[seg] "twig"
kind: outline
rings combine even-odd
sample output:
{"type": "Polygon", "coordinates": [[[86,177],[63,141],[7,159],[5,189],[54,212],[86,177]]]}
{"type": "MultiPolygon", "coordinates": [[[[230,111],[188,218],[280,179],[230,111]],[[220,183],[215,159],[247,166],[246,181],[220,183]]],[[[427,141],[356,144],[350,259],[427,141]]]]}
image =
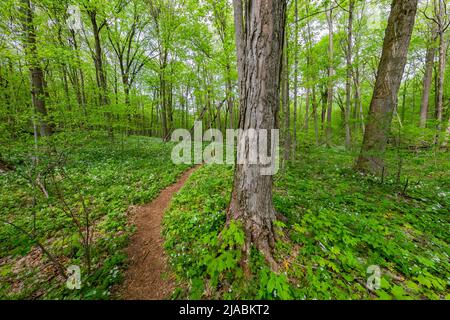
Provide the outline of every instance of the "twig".
{"type": "Polygon", "coordinates": [[[4,220],[0,218],[0,221],[15,228],[24,234],[38,246],[42,251],[50,260],[55,266],[62,277],[63,276],[67,280],[67,276],[65,271],[64,268],[61,263],[56,260],[56,259],[44,246],[36,237],[32,235],[24,229],[18,226],[13,223],[6,220],[4,220]]]}

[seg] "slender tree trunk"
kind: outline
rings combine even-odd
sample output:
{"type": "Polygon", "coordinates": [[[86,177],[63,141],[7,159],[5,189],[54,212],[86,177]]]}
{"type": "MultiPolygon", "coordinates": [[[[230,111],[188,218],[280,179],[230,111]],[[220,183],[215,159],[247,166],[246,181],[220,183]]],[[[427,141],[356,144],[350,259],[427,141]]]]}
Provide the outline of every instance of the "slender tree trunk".
{"type": "Polygon", "coordinates": [[[439,3],[438,8],[438,13],[437,17],[438,25],[439,49],[438,77],[437,88],[438,86],[437,97],[436,115],[437,125],[437,131],[435,141],[438,145],[442,129],[444,100],[444,83],[445,79],[446,59],[446,45],[445,32],[447,27],[445,26],[446,22],[445,16],[446,12],[446,4],[444,4],[444,0],[438,0],[439,3]]]}
{"type": "Polygon", "coordinates": [[[164,77],[164,73],[160,74],[160,99],[162,127],[162,137],[164,141],[168,141],[169,136],[168,132],[167,117],[168,117],[167,112],[167,104],[166,87],[166,83],[164,77]]]}
{"type": "Polygon", "coordinates": [[[402,98],[401,111],[400,109],[401,115],[401,120],[403,124],[405,122],[406,110],[406,103],[408,87],[407,83],[405,83],[403,89],[402,98]]]}
{"type": "Polygon", "coordinates": [[[347,63],[346,90],[346,96],[345,119],[345,145],[347,150],[351,149],[351,145],[352,143],[351,138],[350,121],[351,99],[351,87],[352,69],[353,59],[352,55],[353,41],[353,26],[354,4],[354,0],[349,0],[349,11],[348,24],[347,32],[348,30],[347,47],[346,57],[347,63]]]}
{"type": "Polygon", "coordinates": [[[234,128],[234,106],[232,89],[231,72],[231,68],[230,64],[227,64],[226,69],[226,75],[227,79],[226,83],[227,91],[227,106],[229,117],[229,128],[232,129],[234,128]]]}
{"type": "Polygon", "coordinates": [[[186,96],[185,105],[185,115],[184,128],[186,128],[186,130],[189,126],[189,95],[190,89],[188,85],[186,88],[185,98],[186,96]]]}
{"type": "MultiPolygon", "coordinates": [[[[305,121],[305,132],[308,133],[309,129],[309,123],[311,104],[311,90],[309,81],[310,81],[309,69],[305,77],[306,83],[305,87],[306,91],[306,100],[305,121]]],[[[308,21],[306,26],[307,32],[307,44],[306,57],[307,67],[312,66],[312,50],[311,45],[312,39],[311,28],[309,23],[308,21]]],[[[307,6],[307,10],[306,13],[308,14],[309,11],[307,6]]]]}
{"type": "Polygon", "coordinates": [[[131,105],[130,100],[130,88],[129,79],[127,74],[122,74],[122,84],[124,88],[125,101],[125,105],[128,107],[132,106],[131,105]]]}
{"type": "Polygon", "coordinates": [[[309,87],[306,87],[306,98],[305,113],[304,126],[306,134],[309,130],[309,121],[310,105],[311,101],[310,96],[311,91],[309,87]]]}
{"type": "MultiPolygon", "coordinates": [[[[322,104],[321,113],[321,129],[323,133],[324,131],[326,136],[326,132],[323,130],[326,130],[325,125],[326,125],[326,121],[328,104],[328,89],[326,88],[322,91],[321,92],[321,100],[322,104]]],[[[325,142],[328,143],[328,141],[325,142]]]]}
{"type": "Polygon", "coordinates": [[[295,20],[294,37],[295,41],[294,46],[294,102],[293,125],[293,159],[296,155],[297,143],[297,132],[298,108],[298,78],[299,60],[298,56],[299,28],[298,15],[299,17],[298,10],[298,0],[294,0],[294,8],[295,20]]]}
{"type": "Polygon", "coordinates": [[[100,36],[100,30],[97,21],[97,13],[94,11],[90,11],[89,14],[92,26],[92,30],[94,39],[94,60],[95,64],[96,72],[97,83],[99,88],[99,101],[101,106],[107,106],[109,103],[107,95],[107,83],[103,63],[103,57],[100,36]]]}
{"type": "Polygon", "coordinates": [[[37,51],[36,36],[34,24],[32,4],[30,0],[22,0],[24,15],[24,21],[23,26],[25,35],[24,46],[26,49],[29,68],[30,72],[31,90],[33,104],[38,118],[39,126],[39,131],[41,136],[49,136],[53,134],[54,129],[53,125],[49,122],[45,99],[47,95],[46,88],[46,83],[44,77],[44,73],[40,64],[37,51]]]}
{"type": "Polygon", "coordinates": [[[63,78],[63,84],[65,96],[65,98],[67,105],[68,110],[70,111],[72,110],[70,94],[69,89],[68,79],[66,66],[64,63],[61,67],[61,70],[63,78]]]}
{"type": "Polygon", "coordinates": [[[438,131],[440,131],[442,127],[443,113],[444,84],[445,73],[446,63],[446,43],[445,39],[444,18],[444,0],[438,0],[438,14],[437,19],[438,23],[439,51],[438,76],[438,85],[436,113],[436,119],[438,123],[438,131]]]}
{"type": "MultiPolygon", "coordinates": [[[[286,0],[247,0],[245,7],[242,0],[234,0],[235,24],[239,81],[240,107],[240,113],[239,128],[243,130],[253,129],[257,131],[262,130],[271,130],[275,128],[276,111],[280,103],[279,96],[281,69],[286,13],[286,0]]],[[[275,270],[276,266],[273,256],[275,237],[273,226],[276,216],[272,200],[272,191],[273,177],[260,174],[264,166],[260,164],[236,164],[233,188],[230,206],[228,212],[228,222],[235,221],[241,221],[245,234],[245,239],[243,263],[247,267],[252,245],[259,250],[275,270]]],[[[250,147],[248,142],[242,155],[244,159],[249,160],[250,154],[250,147]]]]}
{"type": "Polygon", "coordinates": [[[415,20],[417,10],[418,0],[393,0],[392,6],[384,41],[383,50],[369,113],[369,117],[365,134],[362,149],[357,164],[357,169],[363,172],[369,172],[373,174],[380,174],[385,168],[383,157],[386,147],[392,120],[393,113],[396,107],[398,100],[398,93],[407,60],[407,55],[415,20]]]}
{"type": "Polygon", "coordinates": [[[361,86],[361,82],[360,77],[361,69],[359,61],[360,61],[360,48],[359,44],[361,40],[356,31],[354,38],[355,47],[354,52],[354,57],[357,62],[353,64],[352,70],[352,74],[354,83],[354,104],[355,112],[354,110],[355,115],[354,119],[355,119],[354,129],[355,133],[360,126],[363,136],[365,132],[365,123],[363,107],[362,101],[361,86]]]}
{"type": "Polygon", "coordinates": [[[332,131],[332,118],[334,91],[334,83],[333,79],[334,73],[334,51],[333,34],[334,30],[333,21],[333,10],[334,9],[330,8],[327,13],[327,20],[329,32],[328,55],[329,62],[328,71],[328,82],[327,95],[328,93],[327,102],[328,106],[327,115],[327,122],[326,139],[327,143],[331,139],[332,131]]]}
{"type": "MultiPolygon", "coordinates": [[[[284,123],[284,154],[283,158],[284,162],[290,160],[291,149],[290,120],[290,108],[289,75],[288,42],[288,38],[286,35],[284,39],[283,65],[282,66],[283,71],[282,87],[282,100],[284,123]]],[[[287,33],[287,29],[285,32],[287,33]]]]}
{"type": "Polygon", "coordinates": [[[433,70],[435,55],[436,50],[432,42],[427,49],[426,58],[425,73],[423,81],[423,91],[421,103],[420,118],[420,127],[425,129],[428,118],[429,104],[430,93],[432,82],[433,70]]]}
{"type": "Polygon", "coordinates": [[[160,82],[160,98],[162,131],[162,138],[166,143],[169,139],[169,126],[168,121],[169,115],[168,110],[167,85],[166,76],[168,61],[168,49],[165,48],[160,51],[160,72],[159,76],[160,82]]]}
{"type": "Polygon", "coordinates": [[[448,123],[446,133],[446,135],[444,141],[442,145],[443,148],[448,148],[448,146],[450,138],[450,118],[449,116],[448,123]]]}
{"type": "Polygon", "coordinates": [[[75,72],[75,77],[78,83],[78,72],[80,77],[79,80],[79,92],[77,95],[77,99],[79,99],[79,103],[82,108],[85,118],[87,117],[86,100],[85,86],[84,73],[82,69],[81,62],[76,35],[74,30],[71,30],[71,34],[73,43],[73,47],[75,52],[76,58],[76,63],[78,71],[76,69],[75,72]],[[79,93],[79,97],[78,96],[79,93]]]}
{"type": "Polygon", "coordinates": [[[319,133],[318,114],[318,106],[316,94],[316,89],[315,85],[313,85],[312,90],[312,97],[313,115],[314,121],[315,139],[316,145],[319,145],[319,133]]]}
{"type": "MultiPolygon", "coordinates": [[[[172,81],[170,81],[168,87],[168,100],[167,104],[168,110],[167,109],[168,117],[168,124],[169,136],[173,128],[174,123],[173,114],[173,85],[172,81]]],[[[172,79],[172,75],[171,73],[171,77],[172,79]]],[[[167,138],[170,139],[170,137],[167,138]]]]}

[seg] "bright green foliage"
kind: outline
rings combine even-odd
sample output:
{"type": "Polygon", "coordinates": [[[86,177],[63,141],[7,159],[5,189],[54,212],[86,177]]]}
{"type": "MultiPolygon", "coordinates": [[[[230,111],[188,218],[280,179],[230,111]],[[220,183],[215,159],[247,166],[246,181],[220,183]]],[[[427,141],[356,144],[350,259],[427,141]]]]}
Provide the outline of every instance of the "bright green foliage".
{"type": "MultiPolygon", "coordinates": [[[[336,149],[317,148],[303,151],[301,159],[293,162],[285,172],[277,177],[274,200],[277,211],[289,219],[288,223],[277,222],[276,227],[280,240],[277,244],[276,257],[281,267],[278,274],[270,271],[259,253],[253,252],[250,278],[245,280],[237,260],[239,255],[228,241],[231,232],[232,243],[240,244],[240,234],[233,225],[221,233],[231,188],[232,170],[225,170],[221,167],[204,166],[195,173],[186,187],[176,196],[165,222],[166,247],[181,284],[184,294],[192,297],[193,283],[202,283],[201,289],[195,291],[195,298],[286,299],[442,299],[448,296],[449,256],[449,172],[448,153],[414,153],[405,151],[404,177],[410,181],[405,191],[406,180],[396,185],[394,172],[382,182],[380,178],[362,177],[352,171],[352,155],[336,149]],[[382,275],[381,289],[371,293],[366,287],[368,277],[367,270],[370,265],[380,266],[382,275]],[[232,248],[226,256],[223,249],[227,247],[232,248]]],[[[390,153],[391,165],[395,167],[396,155],[390,153]]]]}
{"type": "MultiPolygon", "coordinates": [[[[60,200],[56,195],[55,184],[48,178],[46,182],[50,198],[46,199],[42,193],[34,190],[23,177],[30,169],[26,152],[26,145],[18,145],[10,152],[18,170],[0,176],[0,218],[16,224],[29,232],[33,230],[33,217],[35,217],[37,238],[67,267],[71,265],[80,265],[82,273],[82,291],[71,291],[65,288],[65,283],[59,278],[46,257],[41,255],[39,250],[27,236],[8,225],[0,224],[0,276],[0,298],[57,298],[110,299],[111,287],[119,282],[126,259],[123,249],[133,228],[128,222],[129,206],[148,203],[165,187],[175,182],[177,177],[188,167],[171,165],[170,157],[172,145],[161,143],[159,139],[147,138],[127,138],[122,145],[113,143],[100,135],[93,133],[89,136],[76,134],[63,134],[53,137],[51,142],[65,159],[63,167],[57,170],[66,170],[67,178],[60,176],[56,186],[62,190],[68,206],[78,214],[81,194],[85,200],[90,212],[94,235],[91,251],[92,259],[92,271],[89,276],[85,267],[84,256],[81,240],[73,221],[64,211],[60,200]]],[[[54,154],[50,155],[43,153],[40,157],[40,167],[56,165],[54,154]]],[[[33,169],[37,172],[41,169],[33,169]]]]}
{"type": "MultiPolygon", "coordinates": [[[[203,130],[237,128],[239,121],[239,97],[233,10],[231,0],[31,0],[32,23],[24,24],[24,1],[2,0],[0,7],[0,298],[58,298],[109,299],[114,285],[120,282],[126,259],[123,249],[133,228],[128,222],[128,206],[149,203],[163,187],[172,183],[188,166],[175,166],[170,158],[172,144],[163,144],[154,137],[167,139],[176,128],[192,129],[196,120],[203,124],[203,130]],[[82,291],[67,291],[53,264],[36,246],[37,239],[64,268],[72,264],[82,266],[82,291]],[[46,116],[33,105],[29,66],[41,68],[46,116]],[[55,136],[40,137],[40,119],[54,125],[55,136]],[[71,9],[78,8],[81,25],[74,29],[67,23],[71,9]],[[92,242],[90,256],[91,272],[84,238],[89,232],[92,242]],[[25,35],[23,29],[35,32],[36,50],[25,35]],[[16,169],[3,173],[3,167],[11,165],[16,169]]],[[[194,174],[183,191],[176,196],[164,222],[165,246],[181,285],[173,297],[243,299],[449,299],[449,266],[450,156],[441,149],[450,113],[450,58],[444,64],[442,123],[438,119],[439,58],[436,51],[425,128],[419,128],[427,49],[441,46],[434,33],[438,1],[420,1],[406,66],[387,146],[385,177],[363,177],[352,170],[368,119],[391,1],[354,1],[352,55],[347,54],[349,2],[290,0],[287,11],[286,32],[289,104],[278,112],[277,124],[284,133],[292,132],[292,160],[276,178],[275,209],[289,219],[288,223],[276,222],[278,273],[271,272],[258,252],[251,252],[251,275],[245,275],[240,265],[244,235],[238,223],[225,226],[234,169],[224,166],[204,166],[194,174]],[[378,265],[382,272],[381,289],[371,293],[366,287],[368,266],[378,265]],[[350,134],[348,153],[343,151],[347,128],[350,134]],[[350,103],[349,120],[345,118],[348,99],[350,103]],[[327,12],[333,23],[333,30],[329,29],[327,12]],[[379,18],[374,27],[370,19],[379,18]],[[291,124],[285,123],[289,111],[291,124]],[[328,109],[331,89],[333,100],[328,109]]],[[[447,42],[450,28],[442,39],[447,42]]]]}

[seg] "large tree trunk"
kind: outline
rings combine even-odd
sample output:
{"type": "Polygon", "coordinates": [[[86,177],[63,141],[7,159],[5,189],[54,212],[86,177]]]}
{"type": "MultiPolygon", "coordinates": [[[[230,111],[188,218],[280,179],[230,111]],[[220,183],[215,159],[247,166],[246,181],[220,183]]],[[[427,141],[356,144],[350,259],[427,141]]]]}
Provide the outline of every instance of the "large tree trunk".
{"type": "Polygon", "coordinates": [[[377,78],[371,103],[368,121],[364,137],[361,153],[357,162],[357,169],[363,172],[368,172],[374,174],[380,174],[384,169],[383,155],[385,151],[392,120],[393,112],[395,110],[398,100],[398,93],[407,60],[407,55],[415,20],[417,10],[418,0],[393,0],[391,11],[385,36],[382,55],[378,70],[377,78]]]}
{"type": "Polygon", "coordinates": [[[53,134],[54,129],[52,124],[48,120],[48,116],[45,99],[47,95],[46,88],[46,83],[44,79],[44,73],[40,64],[37,51],[35,27],[34,27],[32,6],[30,0],[23,0],[24,20],[23,26],[25,34],[25,41],[24,46],[27,52],[27,58],[30,72],[31,90],[33,105],[36,111],[39,125],[39,132],[41,136],[49,136],[53,134]]]}
{"type": "MultiPolygon", "coordinates": [[[[253,129],[257,131],[274,129],[276,122],[276,113],[279,107],[279,91],[286,11],[286,0],[248,0],[245,7],[242,0],[234,0],[235,24],[239,81],[240,107],[240,113],[239,128],[243,130],[253,129]]],[[[272,191],[273,177],[260,174],[264,165],[254,164],[236,165],[231,201],[227,216],[228,222],[235,221],[242,222],[246,238],[244,248],[243,265],[248,266],[251,248],[254,245],[264,256],[273,268],[277,268],[272,254],[275,242],[273,226],[276,216],[272,200],[272,191]]],[[[249,159],[250,147],[247,143],[242,155],[244,159],[249,159]]]]}

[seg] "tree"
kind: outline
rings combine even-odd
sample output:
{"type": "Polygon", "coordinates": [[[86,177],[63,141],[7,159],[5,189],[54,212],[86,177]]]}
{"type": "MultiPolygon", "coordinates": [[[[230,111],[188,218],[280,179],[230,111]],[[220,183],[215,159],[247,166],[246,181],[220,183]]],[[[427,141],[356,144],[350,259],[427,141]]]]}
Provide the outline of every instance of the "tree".
{"type": "Polygon", "coordinates": [[[159,61],[159,94],[163,139],[167,142],[170,138],[170,133],[172,125],[172,86],[170,81],[171,71],[170,65],[172,56],[171,51],[175,35],[176,23],[176,5],[174,1],[170,0],[159,0],[150,2],[150,11],[157,44],[159,61]]]}
{"type": "Polygon", "coordinates": [[[282,61],[282,70],[281,89],[282,109],[284,121],[284,136],[284,150],[283,163],[290,160],[291,148],[290,120],[290,93],[289,86],[290,88],[289,73],[289,65],[288,38],[287,34],[284,38],[284,49],[282,61]]]}
{"type": "Polygon", "coordinates": [[[102,44],[101,41],[100,34],[103,28],[105,28],[107,24],[107,19],[103,17],[99,23],[99,16],[98,9],[94,4],[88,3],[86,6],[86,10],[89,17],[91,23],[94,40],[94,49],[91,48],[87,39],[86,40],[90,48],[95,67],[97,84],[99,89],[99,105],[103,107],[109,105],[108,89],[107,84],[107,80],[104,67],[102,44]]]}
{"type": "Polygon", "coordinates": [[[344,115],[345,119],[345,144],[347,149],[351,149],[351,139],[350,120],[351,98],[351,86],[353,70],[352,71],[353,57],[352,53],[353,45],[353,24],[354,10],[355,4],[354,0],[349,0],[348,19],[348,27],[347,29],[348,33],[346,55],[347,72],[346,79],[346,103],[344,115]]]}
{"type": "MultiPolygon", "coordinates": [[[[234,0],[235,29],[237,52],[240,104],[240,111],[239,128],[243,130],[253,129],[258,130],[271,130],[275,128],[276,117],[279,104],[281,65],[287,4],[285,0],[254,0],[246,1],[245,7],[243,0],[234,0]]],[[[245,234],[245,239],[243,265],[247,265],[252,244],[260,251],[274,269],[276,265],[273,256],[275,238],[273,226],[276,216],[272,200],[272,191],[273,177],[261,175],[262,164],[250,164],[244,165],[236,164],[232,196],[227,216],[228,222],[241,221],[245,234]]],[[[248,159],[250,153],[248,144],[243,155],[244,159],[248,159]]]]}
{"type": "Polygon", "coordinates": [[[442,145],[443,148],[447,148],[449,143],[450,137],[450,117],[449,117],[446,133],[444,141],[442,145]]]}
{"type": "Polygon", "coordinates": [[[428,45],[426,54],[425,71],[423,82],[423,91],[421,103],[420,120],[420,127],[425,129],[428,118],[429,105],[431,86],[432,84],[433,70],[436,50],[434,46],[434,41],[435,43],[436,36],[432,30],[431,35],[431,40],[428,45]]]}
{"type": "Polygon", "coordinates": [[[384,161],[382,157],[386,147],[394,110],[397,106],[399,89],[403,75],[407,59],[408,50],[414,25],[417,10],[418,0],[393,0],[391,7],[391,11],[386,30],[385,35],[382,54],[370,107],[369,115],[365,133],[361,152],[356,166],[359,171],[375,174],[379,174],[384,171],[385,167],[384,161]]]}
{"type": "Polygon", "coordinates": [[[447,14],[447,1],[443,0],[433,0],[433,16],[429,17],[424,10],[424,16],[435,24],[436,32],[439,43],[438,53],[439,57],[438,68],[436,76],[436,99],[435,118],[437,122],[436,144],[439,142],[439,136],[442,129],[444,101],[444,83],[446,64],[446,58],[447,42],[445,38],[445,33],[450,25],[450,20],[447,14]]]}
{"type": "Polygon", "coordinates": [[[107,25],[109,39],[115,55],[119,64],[119,69],[125,96],[125,106],[130,107],[130,90],[136,79],[136,77],[140,72],[147,61],[149,56],[144,52],[148,49],[143,46],[145,43],[143,35],[144,28],[148,22],[145,17],[142,16],[138,1],[131,1],[132,13],[127,15],[127,11],[122,15],[115,18],[114,22],[107,25]]]}
{"type": "MultiPolygon", "coordinates": [[[[327,97],[327,105],[328,103],[327,112],[327,127],[326,131],[327,143],[328,145],[332,132],[332,113],[333,109],[334,87],[334,83],[333,79],[334,73],[334,46],[333,35],[334,29],[333,31],[334,26],[333,21],[333,9],[331,6],[327,11],[326,17],[327,17],[328,30],[329,34],[328,47],[328,57],[329,61],[328,68],[328,74],[327,97]]],[[[332,5],[330,1],[330,6],[332,5]]],[[[346,126],[347,129],[347,123],[346,126]]]]}
{"type": "Polygon", "coordinates": [[[442,128],[443,117],[444,97],[444,83],[446,63],[446,49],[447,45],[445,37],[445,33],[450,25],[450,19],[448,19],[447,10],[447,4],[445,0],[435,0],[436,22],[438,27],[439,47],[439,59],[438,82],[438,87],[436,113],[436,119],[438,123],[437,127],[438,131],[436,142],[437,144],[439,141],[439,135],[442,128]],[[436,1],[439,3],[436,6],[436,1]]]}
{"type": "Polygon", "coordinates": [[[220,39],[221,47],[221,53],[219,57],[221,56],[220,63],[224,70],[225,82],[226,90],[227,110],[226,114],[228,118],[228,128],[234,128],[235,124],[234,117],[234,108],[233,85],[235,81],[233,74],[234,67],[233,62],[234,58],[233,54],[234,50],[233,30],[229,21],[232,16],[232,9],[228,2],[223,0],[220,1],[216,0],[210,0],[213,13],[213,21],[220,39]]]}
{"type": "Polygon", "coordinates": [[[298,50],[299,44],[299,27],[298,16],[299,18],[298,9],[298,0],[294,0],[294,16],[295,22],[294,20],[295,25],[294,32],[294,87],[294,102],[293,125],[293,156],[295,157],[297,146],[297,121],[298,115],[297,117],[298,111],[298,81],[299,61],[298,54],[299,54],[298,50]]]}
{"type": "Polygon", "coordinates": [[[52,124],[48,120],[48,114],[46,106],[46,96],[47,98],[46,83],[44,77],[44,72],[41,66],[37,50],[37,45],[35,28],[33,18],[33,10],[31,0],[22,0],[24,15],[23,29],[25,34],[24,39],[24,46],[26,50],[30,74],[32,99],[35,110],[36,110],[39,124],[39,131],[41,136],[49,136],[53,134],[54,129],[52,124]]]}

